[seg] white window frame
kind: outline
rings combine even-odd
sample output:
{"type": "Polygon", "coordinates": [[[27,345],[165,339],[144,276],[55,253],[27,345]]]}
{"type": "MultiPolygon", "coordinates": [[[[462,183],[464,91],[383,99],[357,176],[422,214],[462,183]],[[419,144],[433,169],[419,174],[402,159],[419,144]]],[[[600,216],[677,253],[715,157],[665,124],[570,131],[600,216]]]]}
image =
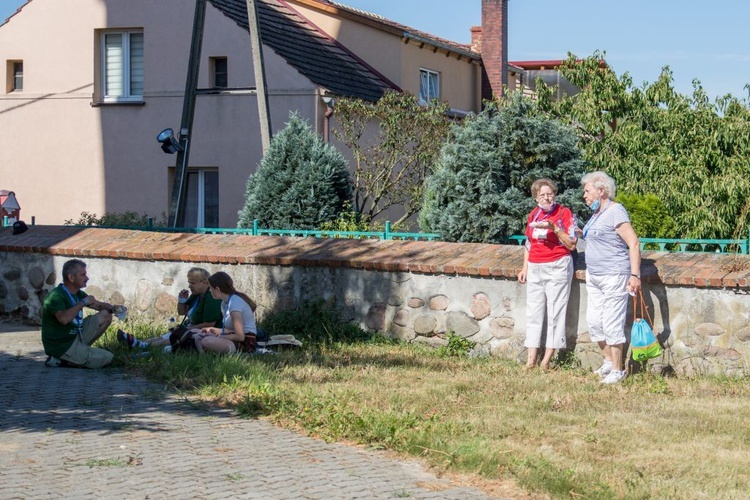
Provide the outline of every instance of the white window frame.
{"type": "MultiPolygon", "coordinates": [[[[101,67],[100,90],[103,102],[117,103],[118,102],[143,102],[143,90],[144,78],[142,74],[140,81],[141,90],[139,94],[137,90],[131,88],[132,74],[134,68],[132,68],[131,39],[132,35],[140,35],[143,41],[143,29],[136,30],[107,30],[101,32],[101,67]],[[120,47],[120,55],[122,67],[119,84],[121,91],[119,94],[108,94],[108,67],[107,36],[119,35],[122,37],[120,47]]],[[[141,53],[140,69],[143,70],[145,56],[141,53]]]]}
{"type": "MultiPolygon", "coordinates": [[[[196,213],[196,222],[195,227],[201,228],[205,227],[206,199],[206,173],[214,173],[218,175],[218,170],[215,168],[191,168],[187,170],[190,175],[194,173],[198,175],[197,180],[197,206],[195,207],[196,213]]],[[[185,203],[187,204],[190,200],[186,198],[185,203]]]]}
{"type": "Polygon", "coordinates": [[[420,68],[419,73],[419,103],[425,105],[432,101],[434,99],[440,100],[440,73],[436,71],[425,68],[420,68]]]}

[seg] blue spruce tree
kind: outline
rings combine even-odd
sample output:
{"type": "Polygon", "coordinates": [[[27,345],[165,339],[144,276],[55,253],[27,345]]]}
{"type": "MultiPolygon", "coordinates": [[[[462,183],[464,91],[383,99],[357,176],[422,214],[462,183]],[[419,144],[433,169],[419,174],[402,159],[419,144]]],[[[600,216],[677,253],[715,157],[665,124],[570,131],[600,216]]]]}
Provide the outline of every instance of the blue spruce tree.
{"type": "Polygon", "coordinates": [[[252,227],[253,220],[257,219],[261,227],[279,229],[318,229],[323,222],[335,221],[351,198],[352,189],[350,177],[345,158],[334,147],[326,143],[295,113],[291,113],[287,126],[273,137],[269,149],[262,159],[257,171],[247,180],[245,205],[238,213],[238,228],[252,227]]]}
{"type": "Polygon", "coordinates": [[[558,201],[580,213],[584,207],[581,197],[580,180],[585,171],[582,153],[577,144],[577,136],[572,129],[540,112],[533,102],[519,94],[511,94],[500,106],[491,103],[478,115],[453,127],[453,139],[442,147],[439,163],[426,185],[423,205],[419,220],[422,231],[439,232],[445,241],[504,243],[509,235],[523,233],[526,216],[535,204],[530,195],[530,186],[537,179],[544,177],[554,180],[559,186],[558,201]]]}

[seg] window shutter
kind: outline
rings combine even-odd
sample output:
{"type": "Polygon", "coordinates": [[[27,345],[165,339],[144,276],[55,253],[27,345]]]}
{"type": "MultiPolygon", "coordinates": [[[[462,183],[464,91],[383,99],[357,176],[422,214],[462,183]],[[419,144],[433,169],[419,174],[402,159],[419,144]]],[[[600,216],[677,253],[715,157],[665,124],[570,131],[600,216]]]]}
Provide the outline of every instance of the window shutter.
{"type": "Polygon", "coordinates": [[[131,33],[129,37],[130,41],[130,90],[129,94],[132,96],[143,96],[144,66],[144,41],[142,33],[131,33]]]}
{"type": "Polygon", "coordinates": [[[122,34],[105,34],[105,95],[108,96],[120,97],[124,95],[123,82],[123,53],[122,34]]]}

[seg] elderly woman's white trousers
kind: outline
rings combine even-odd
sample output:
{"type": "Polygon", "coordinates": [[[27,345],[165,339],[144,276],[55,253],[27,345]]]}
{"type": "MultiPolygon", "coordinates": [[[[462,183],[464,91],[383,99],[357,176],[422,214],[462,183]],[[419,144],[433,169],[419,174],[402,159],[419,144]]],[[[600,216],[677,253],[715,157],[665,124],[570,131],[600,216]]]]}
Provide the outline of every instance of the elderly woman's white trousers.
{"type": "Polygon", "coordinates": [[[594,342],[600,342],[605,341],[607,345],[617,345],[626,343],[625,326],[629,295],[627,291],[628,275],[605,275],[601,276],[587,274],[586,290],[588,295],[587,310],[587,323],[590,339],[594,342]]]}
{"type": "Polygon", "coordinates": [[[526,288],[527,294],[526,304],[527,312],[525,347],[536,348],[540,347],[545,313],[547,317],[546,349],[562,349],[566,347],[566,314],[572,278],[574,273],[572,259],[569,255],[548,263],[528,263],[526,288]]]}

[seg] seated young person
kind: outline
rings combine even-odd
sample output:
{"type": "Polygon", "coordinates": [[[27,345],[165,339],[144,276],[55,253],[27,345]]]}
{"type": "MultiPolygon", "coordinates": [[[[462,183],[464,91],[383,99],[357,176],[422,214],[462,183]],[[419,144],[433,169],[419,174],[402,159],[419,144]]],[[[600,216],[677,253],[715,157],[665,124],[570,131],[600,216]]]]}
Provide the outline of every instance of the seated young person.
{"type": "Polygon", "coordinates": [[[257,333],[256,317],[254,313],[256,305],[248,296],[234,289],[232,278],[225,272],[218,272],[209,277],[210,290],[214,297],[222,301],[223,319],[223,327],[210,327],[202,328],[200,334],[194,337],[195,345],[200,353],[206,352],[231,353],[239,351],[244,352],[254,352],[256,347],[257,333]]]}

